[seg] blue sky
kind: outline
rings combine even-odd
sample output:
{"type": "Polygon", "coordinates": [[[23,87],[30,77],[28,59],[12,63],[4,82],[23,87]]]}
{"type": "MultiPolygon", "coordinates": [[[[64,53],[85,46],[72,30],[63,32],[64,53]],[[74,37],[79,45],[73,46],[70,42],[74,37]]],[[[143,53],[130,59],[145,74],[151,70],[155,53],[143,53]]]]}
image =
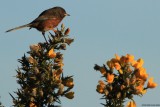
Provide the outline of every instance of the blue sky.
{"type": "MultiPolygon", "coordinates": [[[[64,62],[65,64],[64,71],[66,75],[74,75],[75,86],[73,90],[75,91],[75,100],[69,100],[62,97],[62,107],[101,107],[100,103],[104,101],[99,99],[102,97],[96,91],[96,86],[100,78],[100,74],[93,69],[95,63],[101,65],[113,57],[115,53],[120,55],[133,54],[136,59],[143,58],[145,62],[144,66],[149,74],[149,76],[154,76],[157,83],[160,83],[159,75],[160,73],[160,29],[160,5],[160,0],[38,0],[40,1],[32,0],[0,0],[0,11],[1,15],[0,20],[1,25],[0,26],[0,50],[0,94],[1,98],[0,99],[5,106],[8,107],[12,105],[12,100],[8,93],[12,93],[17,90],[18,86],[15,79],[16,71],[17,67],[20,65],[17,60],[26,52],[29,50],[29,45],[44,41],[43,36],[42,38],[41,33],[34,29],[28,30],[28,28],[23,29],[18,31],[7,33],[3,33],[7,30],[13,27],[29,23],[37,17],[43,10],[56,6],[62,6],[71,16],[65,18],[63,21],[66,27],[70,27],[71,31],[70,36],[76,40],[67,49],[64,53],[64,62]]],[[[139,107],[143,104],[160,104],[158,98],[160,94],[159,87],[155,88],[157,89],[152,90],[148,90],[147,94],[142,97],[135,97],[136,102],[138,107],[139,107]]]]}

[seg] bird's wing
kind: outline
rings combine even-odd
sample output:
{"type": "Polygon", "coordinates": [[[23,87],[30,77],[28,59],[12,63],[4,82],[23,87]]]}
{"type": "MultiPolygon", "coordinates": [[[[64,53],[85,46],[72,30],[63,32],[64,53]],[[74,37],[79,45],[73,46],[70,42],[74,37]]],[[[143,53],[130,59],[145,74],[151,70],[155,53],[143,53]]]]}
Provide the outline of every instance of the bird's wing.
{"type": "Polygon", "coordinates": [[[33,23],[46,20],[52,19],[56,19],[56,18],[55,14],[57,13],[55,13],[50,9],[43,11],[35,20],[30,23],[33,23]]]}
{"type": "Polygon", "coordinates": [[[41,21],[53,19],[56,20],[57,18],[53,16],[47,17],[45,15],[43,16],[37,17],[36,19],[31,22],[32,23],[40,22],[41,21]]]}
{"type": "Polygon", "coordinates": [[[44,16],[48,16],[52,14],[53,14],[53,13],[52,9],[50,9],[43,11],[38,17],[44,16]]]}
{"type": "Polygon", "coordinates": [[[53,19],[58,19],[55,17],[47,17],[43,16],[45,17],[39,17],[34,20],[35,21],[41,21],[53,19]]]}

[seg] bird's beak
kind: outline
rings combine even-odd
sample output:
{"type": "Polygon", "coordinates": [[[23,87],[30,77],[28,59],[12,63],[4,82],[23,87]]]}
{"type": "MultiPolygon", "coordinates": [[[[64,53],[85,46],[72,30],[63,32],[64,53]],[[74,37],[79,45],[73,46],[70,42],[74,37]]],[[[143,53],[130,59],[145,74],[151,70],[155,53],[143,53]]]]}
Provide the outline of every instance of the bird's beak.
{"type": "Polygon", "coordinates": [[[67,13],[63,14],[66,16],[70,16],[71,15],[67,13]]]}

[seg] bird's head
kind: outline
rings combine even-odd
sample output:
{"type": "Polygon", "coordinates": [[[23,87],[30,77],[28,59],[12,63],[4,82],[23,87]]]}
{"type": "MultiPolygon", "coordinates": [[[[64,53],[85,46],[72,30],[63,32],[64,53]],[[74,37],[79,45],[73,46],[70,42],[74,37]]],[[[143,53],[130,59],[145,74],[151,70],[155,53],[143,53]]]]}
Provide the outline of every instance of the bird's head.
{"type": "Polygon", "coordinates": [[[55,11],[55,12],[59,17],[64,18],[66,16],[71,16],[65,11],[66,10],[61,7],[55,7],[54,6],[53,11],[55,11]]]}

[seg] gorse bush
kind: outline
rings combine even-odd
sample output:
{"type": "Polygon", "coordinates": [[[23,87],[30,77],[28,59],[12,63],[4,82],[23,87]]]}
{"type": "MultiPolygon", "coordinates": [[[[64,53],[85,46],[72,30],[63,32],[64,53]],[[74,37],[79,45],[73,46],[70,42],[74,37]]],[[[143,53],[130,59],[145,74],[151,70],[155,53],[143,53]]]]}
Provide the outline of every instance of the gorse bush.
{"type": "Polygon", "coordinates": [[[134,95],[137,95],[142,96],[146,93],[147,89],[152,88],[154,88],[158,85],[154,82],[153,81],[153,76],[152,78],[151,76],[148,81],[148,74],[147,74],[146,70],[143,66],[144,61],[143,60],[142,58],[135,60],[133,55],[128,54],[125,56],[121,56],[115,55],[115,58],[113,58],[110,60],[106,62],[106,65],[100,66],[96,64],[94,68],[95,70],[100,71],[101,75],[102,73],[103,80],[99,80],[96,91],[104,96],[101,98],[106,100],[106,103],[101,105],[103,105],[106,107],[124,107],[124,103],[126,98],[133,100],[127,104],[127,107],[136,107],[136,104],[133,98],[134,95]],[[147,85],[145,84],[147,80],[148,82],[147,85]]]}
{"type": "Polygon", "coordinates": [[[46,107],[44,106],[51,107],[55,107],[55,102],[61,103],[60,99],[59,98],[64,96],[65,97],[71,100],[74,96],[74,92],[70,90],[74,87],[73,76],[64,76],[64,72],[63,67],[64,66],[63,59],[63,55],[60,50],[66,50],[66,45],[70,45],[73,41],[73,39],[69,38],[68,35],[70,31],[70,29],[65,29],[64,25],[62,23],[61,30],[57,30],[54,35],[50,33],[48,43],[41,43],[35,44],[30,46],[30,51],[26,53],[30,54],[28,56],[24,55],[21,59],[17,60],[21,63],[21,67],[18,68],[16,78],[17,78],[17,82],[20,86],[20,90],[19,88],[15,93],[17,94],[17,97],[14,97],[10,94],[12,96],[14,105],[16,107],[46,107]]]}

